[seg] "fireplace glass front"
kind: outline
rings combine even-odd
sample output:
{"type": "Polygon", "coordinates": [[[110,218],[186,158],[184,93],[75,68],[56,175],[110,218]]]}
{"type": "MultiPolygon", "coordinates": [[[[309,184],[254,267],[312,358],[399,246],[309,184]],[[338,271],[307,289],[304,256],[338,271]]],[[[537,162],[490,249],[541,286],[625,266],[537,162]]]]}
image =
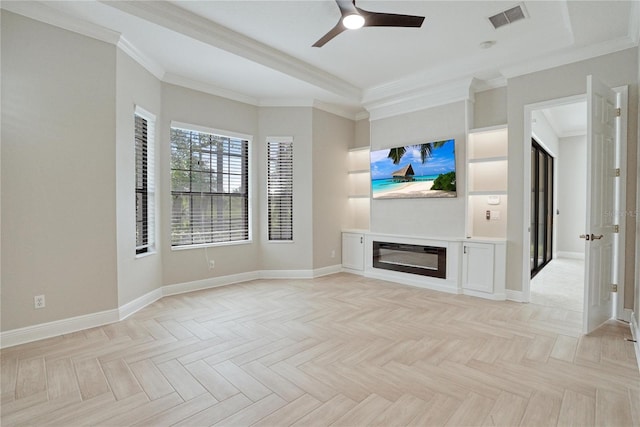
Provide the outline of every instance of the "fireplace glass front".
{"type": "Polygon", "coordinates": [[[378,268],[427,276],[446,279],[446,248],[398,243],[373,241],[373,267],[378,268]]]}

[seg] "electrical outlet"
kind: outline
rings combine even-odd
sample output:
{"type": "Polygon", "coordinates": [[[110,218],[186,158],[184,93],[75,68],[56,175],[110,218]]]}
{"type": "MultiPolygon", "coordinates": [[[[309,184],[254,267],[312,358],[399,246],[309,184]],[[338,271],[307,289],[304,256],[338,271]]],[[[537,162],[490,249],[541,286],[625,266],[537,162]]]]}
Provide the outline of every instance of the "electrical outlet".
{"type": "Polygon", "coordinates": [[[209,260],[209,269],[214,269],[215,267],[215,261],[213,260],[209,260]]]}
{"type": "Polygon", "coordinates": [[[36,295],[38,296],[34,296],[34,308],[36,309],[40,309],[45,307],[45,296],[43,295],[36,295]]]}

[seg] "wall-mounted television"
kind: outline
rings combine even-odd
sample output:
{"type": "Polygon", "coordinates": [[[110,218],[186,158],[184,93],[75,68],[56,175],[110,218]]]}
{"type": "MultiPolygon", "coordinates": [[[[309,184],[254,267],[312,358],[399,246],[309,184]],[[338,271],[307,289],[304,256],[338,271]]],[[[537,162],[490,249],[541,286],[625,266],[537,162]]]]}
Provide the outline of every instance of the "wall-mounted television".
{"type": "Polygon", "coordinates": [[[457,196],[456,187],[455,139],[448,139],[373,151],[370,155],[372,199],[413,198],[453,198],[457,196]]]}

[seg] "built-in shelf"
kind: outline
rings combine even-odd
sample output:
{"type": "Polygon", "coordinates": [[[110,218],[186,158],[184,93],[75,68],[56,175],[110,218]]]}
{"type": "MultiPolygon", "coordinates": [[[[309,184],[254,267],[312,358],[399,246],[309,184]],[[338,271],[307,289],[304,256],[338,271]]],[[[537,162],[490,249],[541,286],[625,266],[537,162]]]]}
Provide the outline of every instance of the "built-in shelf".
{"type": "Polygon", "coordinates": [[[365,229],[369,229],[370,205],[370,188],[371,188],[369,147],[364,147],[349,150],[348,155],[348,172],[347,170],[349,209],[348,228],[365,229]]]}
{"type": "Polygon", "coordinates": [[[467,169],[467,237],[472,238],[506,238],[508,188],[508,134],[506,125],[472,130],[468,134],[467,157],[466,161],[467,169]]]}

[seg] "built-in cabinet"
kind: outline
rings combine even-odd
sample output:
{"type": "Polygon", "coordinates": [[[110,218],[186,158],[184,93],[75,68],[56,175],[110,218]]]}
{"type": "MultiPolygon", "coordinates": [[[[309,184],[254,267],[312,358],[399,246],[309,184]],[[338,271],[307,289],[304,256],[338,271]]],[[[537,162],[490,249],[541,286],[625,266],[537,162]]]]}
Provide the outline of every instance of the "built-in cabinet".
{"type": "Polygon", "coordinates": [[[506,125],[488,128],[476,129],[469,132],[467,150],[467,238],[506,238],[508,201],[507,188],[508,179],[507,172],[508,137],[506,125]]]}
{"type": "Polygon", "coordinates": [[[342,232],[342,267],[349,270],[353,270],[356,272],[361,272],[364,270],[365,254],[365,244],[364,233],[350,232],[342,232]]]}
{"type": "Polygon", "coordinates": [[[462,281],[461,285],[463,293],[492,299],[505,299],[506,245],[508,198],[508,134],[506,125],[486,128],[474,129],[468,133],[466,167],[467,165],[466,234],[467,240],[463,242],[462,281]]]}
{"type": "MultiPolygon", "coordinates": [[[[471,130],[468,135],[466,151],[466,187],[467,191],[465,203],[466,213],[466,238],[456,238],[448,241],[447,272],[449,282],[453,281],[452,286],[444,280],[445,285],[432,279],[431,288],[498,300],[505,299],[506,241],[508,194],[507,158],[508,150],[507,125],[471,130]],[[461,270],[462,275],[453,274],[461,270]]],[[[377,271],[364,256],[372,249],[365,247],[372,238],[368,231],[370,218],[370,151],[367,147],[350,150],[348,154],[348,182],[349,212],[348,223],[342,235],[342,265],[345,271],[375,276],[377,271]]],[[[415,279],[410,284],[420,286],[426,279],[415,279]]],[[[403,240],[409,237],[395,236],[396,240],[403,240]]]]}
{"type": "Polygon", "coordinates": [[[505,291],[506,263],[506,243],[503,241],[497,241],[493,242],[489,241],[463,241],[462,268],[462,287],[463,293],[476,296],[493,299],[502,300],[506,298],[505,291]]]}

